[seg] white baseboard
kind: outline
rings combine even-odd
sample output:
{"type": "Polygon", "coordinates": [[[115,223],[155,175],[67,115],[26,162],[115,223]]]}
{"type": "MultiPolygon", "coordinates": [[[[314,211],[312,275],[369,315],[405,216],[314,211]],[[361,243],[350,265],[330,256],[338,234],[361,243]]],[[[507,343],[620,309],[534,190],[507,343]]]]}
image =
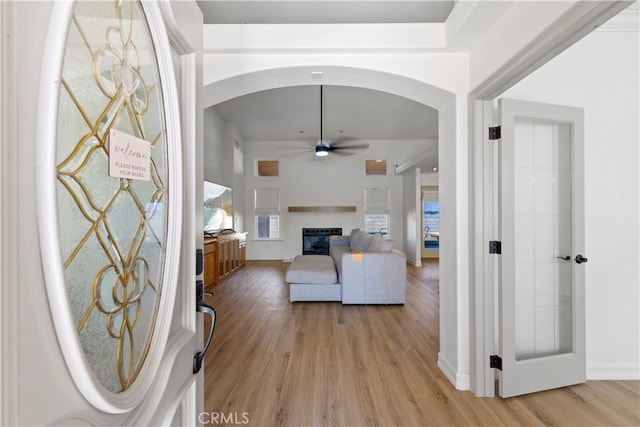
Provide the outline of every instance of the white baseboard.
{"type": "Polygon", "coordinates": [[[456,381],[455,385],[456,389],[463,391],[469,391],[470,389],[470,374],[457,374],[456,377],[456,381]]]}
{"type": "Polygon", "coordinates": [[[592,364],[586,366],[586,376],[587,380],[640,380],[640,365],[601,365],[592,364]]]}
{"type": "Polygon", "coordinates": [[[453,384],[456,389],[465,391],[470,390],[470,374],[458,374],[453,366],[450,362],[443,358],[441,353],[438,353],[438,360],[437,365],[445,375],[449,381],[453,384]]]}
{"type": "Polygon", "coordinates": [[[421,260],[419,261],[415,259],[408,257],[406,259],[408,263],[417,267],[421,267],[422,265],[421,260]]]}

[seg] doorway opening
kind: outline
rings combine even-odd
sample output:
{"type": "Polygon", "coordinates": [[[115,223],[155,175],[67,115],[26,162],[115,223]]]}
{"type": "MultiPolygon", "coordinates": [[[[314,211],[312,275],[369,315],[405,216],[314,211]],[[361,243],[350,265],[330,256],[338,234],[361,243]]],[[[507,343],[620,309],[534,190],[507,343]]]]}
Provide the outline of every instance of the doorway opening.
{"type": "MultiPolygon", "coordinates": [[[[324,66],[318,67],[301,66],[264,70],[231,77],[205,85],[203,108],[207,108],[233,98],[264,90],[321,83],[312,81],[313,73],[322,72],[324,84],[356,87],[381,91],[406,98],[438,110],[438,155],[440,166],[439,179],[447,184],[439,193],[441,217],[439,226],[442,233],[447,236],[447,244],[439,246],[440,272],[440,351],[438,355],[438,365],[457,389],[469,389],[468,374],[458,372],[459,360],[467,358],[469,337],[459,335],[468,335],[467,320],[458,314],[469,311],[458,307],[458,295],[467,291],[460,288],[458,272],[462,270],[459,264],[466,261],[458,258],[458,234],[463,225],[464,214],[460,214],[456,182],[459,178],[457,172],[456,153],[465,142],[456,137],[456,95],[433,85],[398,75],[366,69],[350,67],[324,66]]],[[[404,164],[404,170],[396,169],[396,173],[403,173],[416,165],[404,164]]],[[[403,238],[420,241],[422,236],[414,236],[412,231],[412,236],[403,238]]],[[[415,209],[415,201],[412,206],[404,209],[415,209]]],[[[414,191],[420,192],[419,185],[414,191]]],[[[420,194],[414,194],[417,200],[420,194]]]]}
{"type": "Polygon", "coordinates": [[[435,259],[439,258],[440,237],[440,203],[438,197],[438,186],[423,186],[421,191],[422,195],[421,199],[422,209],[422,226],[421,257],[429,259],[435,259]]]}

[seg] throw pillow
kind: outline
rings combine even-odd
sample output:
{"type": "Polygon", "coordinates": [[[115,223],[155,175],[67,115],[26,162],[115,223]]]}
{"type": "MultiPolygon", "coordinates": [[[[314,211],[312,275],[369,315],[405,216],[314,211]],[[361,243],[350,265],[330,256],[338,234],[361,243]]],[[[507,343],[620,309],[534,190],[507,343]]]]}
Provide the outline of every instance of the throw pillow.
{"type": "Polygon", "coordinates": [[[387,241],[379,234],[374,235],[367,251],[370,252],[390,252],[393,250],[393,246],[392,242],[387,241]]]}
{"type": "Polygon", "coordinates": [[[358,231],[360,231],[360,229],[359,228],[355,228],[353,229],[352,229],[349,236],[350,240],[355,236],[358,231]]]}
{"type": "Polygon", "coordinates": [[[366,232],[358,229],[358,231],[351,237],[350,242],[350,248],[353,252],[356,248],[360,242],[367,234],[366,232]]]}
{"type": "Polygon", "coordinates": [[[356,246],[352,251],[360,252],[364,252],[368,251],[368,249],[373,239],[373,236],[367,233],[365,233],[365,234],[356,246]]]}

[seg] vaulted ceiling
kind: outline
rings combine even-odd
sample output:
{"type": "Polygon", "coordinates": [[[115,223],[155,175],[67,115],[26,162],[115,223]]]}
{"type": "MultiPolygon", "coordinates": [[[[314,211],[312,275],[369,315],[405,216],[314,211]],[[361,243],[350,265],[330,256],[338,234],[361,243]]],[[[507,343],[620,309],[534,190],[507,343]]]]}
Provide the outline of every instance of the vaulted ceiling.
{"type": "MultiPolygon", "coordinates": [[[[437,111],[424,105],[408,99],[387,93],[354,87],[323,86],[323,138],[329,141],[338,139],[395,140],[438,139],[437,111]]],[[[259,92],[233,99],[217,105],[215,109],[224,120],[233,122],[239,130],[245,140],[270,140],[274,141],[297,140],[317,140],[319,136],[320,122],[320,85],[290,87],[259,92]]]]}

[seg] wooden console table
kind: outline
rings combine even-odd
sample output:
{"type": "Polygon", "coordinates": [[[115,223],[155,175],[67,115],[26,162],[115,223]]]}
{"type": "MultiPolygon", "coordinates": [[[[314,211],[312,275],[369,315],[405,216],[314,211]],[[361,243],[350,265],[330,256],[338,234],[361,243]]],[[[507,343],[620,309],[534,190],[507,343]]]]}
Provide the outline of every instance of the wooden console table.
{"type": "Polygon", "coordinates": [[[246,260],[246,239],[247,233],[231,233],[205,237],[204,242],[204,284],[205,288],[216,285],[221,279],[245,264],[246,260]]]}

